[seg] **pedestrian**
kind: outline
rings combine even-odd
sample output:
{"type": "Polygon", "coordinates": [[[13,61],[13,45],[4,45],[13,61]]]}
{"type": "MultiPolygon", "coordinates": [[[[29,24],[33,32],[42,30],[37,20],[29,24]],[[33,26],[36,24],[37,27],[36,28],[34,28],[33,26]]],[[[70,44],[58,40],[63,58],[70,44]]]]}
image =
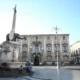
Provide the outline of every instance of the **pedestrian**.
{"type": "Polygon", "coordinates": [[[30,64],[28,66],[27,64],[26,71],[26,72],[31,73],[32,72],[32,68],[30,64]]]}
{"type": "Polygon", "coordinates": [[[23,69],[22,64],[19,69],[19,72],[22,73],[23,69]]]}

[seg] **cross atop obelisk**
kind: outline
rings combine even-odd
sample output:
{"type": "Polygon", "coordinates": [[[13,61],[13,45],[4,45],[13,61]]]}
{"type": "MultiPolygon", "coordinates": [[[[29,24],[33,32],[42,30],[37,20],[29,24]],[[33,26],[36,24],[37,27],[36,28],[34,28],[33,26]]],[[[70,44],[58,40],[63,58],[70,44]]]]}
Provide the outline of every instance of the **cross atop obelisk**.
{"type": "Polygon", "coordinates": [[[14,36],[15,30],[16,18],[16,14],[17,10],[16,9],[16,4],[14,8],[13,20],[12,25],[12,29],[9,34],[9,36],[10,42],[12,40],[14,36]]]}

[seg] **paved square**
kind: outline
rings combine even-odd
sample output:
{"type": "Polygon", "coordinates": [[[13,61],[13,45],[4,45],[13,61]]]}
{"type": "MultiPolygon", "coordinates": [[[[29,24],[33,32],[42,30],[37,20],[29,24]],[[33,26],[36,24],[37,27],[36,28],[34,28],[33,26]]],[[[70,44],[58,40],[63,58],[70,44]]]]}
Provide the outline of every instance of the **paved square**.
{"type": "Polygon", "coordinates": [[[68,70],[60,69],[59,72],[59,79],[58,77],[56,68],[50,67],[37,67],[39,68],[35,67],[33,68],[34,74],[31,76],[27,76],[16,78],[6,78],[8,79],[4,78],[0,78],[0,80],[80,80],[80,71],[78,70],[68,70]]]}

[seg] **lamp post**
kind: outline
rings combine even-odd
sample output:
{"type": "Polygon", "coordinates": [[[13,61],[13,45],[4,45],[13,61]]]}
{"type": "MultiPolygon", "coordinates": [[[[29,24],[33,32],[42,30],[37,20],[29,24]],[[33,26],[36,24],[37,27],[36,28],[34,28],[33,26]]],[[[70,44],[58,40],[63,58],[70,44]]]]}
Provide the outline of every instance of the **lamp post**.
{"type": "Polygon", "coordinates": [[[58,54],[59,56],[58,51],[58,46],[57,42],[58,36],[58,32],[59,28],[56,27],[58,26],[54,27],[53,27],[56,33],[56,45],[57,57],[57,68],[59,68],[59,61],[58,54]]]}

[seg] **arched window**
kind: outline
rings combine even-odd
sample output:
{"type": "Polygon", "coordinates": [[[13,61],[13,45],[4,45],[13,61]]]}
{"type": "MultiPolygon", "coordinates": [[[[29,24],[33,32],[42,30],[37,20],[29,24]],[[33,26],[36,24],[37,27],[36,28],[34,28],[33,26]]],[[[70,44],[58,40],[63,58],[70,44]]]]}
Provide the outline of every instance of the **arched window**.
{"type": "Polygon", "coordinates": [[[63,52],[67,52],[68,50],[68,44],[64,43],[63,46],[63,52]]]}

